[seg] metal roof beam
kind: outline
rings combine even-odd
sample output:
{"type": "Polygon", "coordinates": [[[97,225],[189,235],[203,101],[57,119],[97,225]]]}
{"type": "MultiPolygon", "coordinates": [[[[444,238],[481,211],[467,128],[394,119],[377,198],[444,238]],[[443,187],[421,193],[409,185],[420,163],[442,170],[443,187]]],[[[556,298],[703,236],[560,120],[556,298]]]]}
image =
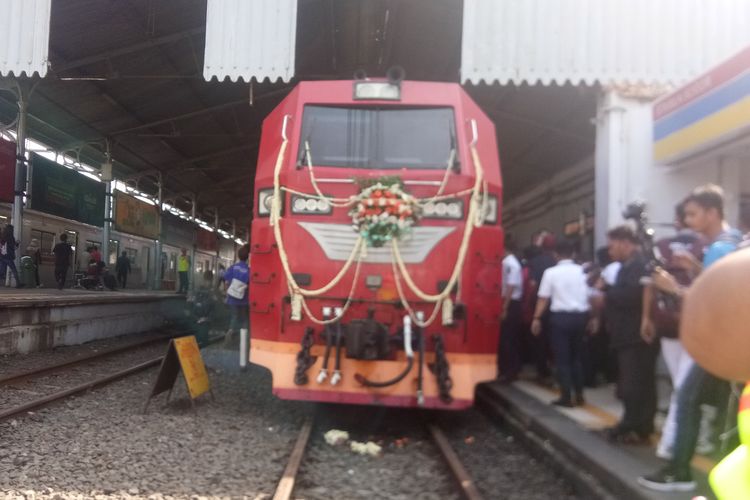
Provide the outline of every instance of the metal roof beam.
{"type": "MultiPolygon", "coordinates": [[[[244,104],[250,104],[249,99],[242,99],[212,106],[204,107],[198,110],[170,117],[157,120],[111,133],[110,136],[116,136],[130,133],[177,121],[180,121],[216,111],[237,106],[244,104]]],[[[260,96],[255,97],[252,101],[256,102],[282,94],[287,93],[290,89],[287,85],[285,87],[268,92],[260,96]]]]}
{"type": "Polygon", "coordinates": [[[142,51],[151,48],[171,43],[200,34],[205,32],[205,26],[191,29],[164,36],[154,38],[141,42],[116,49],[103,52],[74,60],[64,62],[58,65],[52,62],[52,68],[57,73],[81,67],[120,56],[142,51]]]}

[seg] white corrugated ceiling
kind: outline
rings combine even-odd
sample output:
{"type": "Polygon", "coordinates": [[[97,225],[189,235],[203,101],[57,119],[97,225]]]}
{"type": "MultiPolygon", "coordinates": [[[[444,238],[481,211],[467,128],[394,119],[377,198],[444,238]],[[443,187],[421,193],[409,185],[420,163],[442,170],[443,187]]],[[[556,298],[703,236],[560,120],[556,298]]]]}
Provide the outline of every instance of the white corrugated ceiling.
{"type": "Polygon", "coordinates": [[[287,81],[291,79],[294,73],[297,6],[297,0],[208,0],[204,70],[204,79],[209,80],[215,77],[221,81],[228,77],[232,81],[242,80],[249,81],[253,78],[260,82],[267,78],[272,81],[282,80],[287,81]]]}
{"type": "Polygon", "coordinates": [[[750,0],[464,0],[461,80],[474,83],[485,82],[543,84],[570,82],[574,84],[680,84],[750,43],[750,0]]]}
{"type": "Polygon", "coordinates": [[[17,76],[25,75],[32,76],[35,72],[44,77],[47,72],[51,0],[0,0],[0,76],[6,76],[10,74],[17,76]]]}

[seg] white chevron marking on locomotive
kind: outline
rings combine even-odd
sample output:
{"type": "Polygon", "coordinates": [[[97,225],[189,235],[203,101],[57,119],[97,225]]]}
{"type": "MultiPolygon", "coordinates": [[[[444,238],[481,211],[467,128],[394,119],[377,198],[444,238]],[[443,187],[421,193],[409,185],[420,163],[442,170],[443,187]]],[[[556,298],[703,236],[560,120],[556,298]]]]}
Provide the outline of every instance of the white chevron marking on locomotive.
{"type": "MultiPolygon", "coordinates": [[[[351,225],[326,223],[298,222],[300,226],[310,233],[323,250],[327,258],[338,261],[346,261],[350,255],[358,234],[353,230],[351,225]]],[[[437,244],[457,228],[446,226],[414,226],[399,244],[404,263],[414,264],[423,262],[427,256],[437,244]]],[[[364,262],[373,263],[391,263],[391,253],[390,244],[382,248],[368,248],[364,262]]]]}

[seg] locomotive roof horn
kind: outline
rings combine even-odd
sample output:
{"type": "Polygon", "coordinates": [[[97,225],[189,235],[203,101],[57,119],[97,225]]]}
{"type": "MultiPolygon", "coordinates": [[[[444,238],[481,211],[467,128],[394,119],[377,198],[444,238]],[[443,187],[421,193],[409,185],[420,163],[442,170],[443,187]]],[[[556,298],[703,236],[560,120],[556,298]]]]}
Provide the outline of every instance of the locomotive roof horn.
{"type": "Polygon", "coordinates": [[[406,73],[403,67],[397,65],[389,68],[386,72],[386,77],[389,83],[394,85],[398,85],[406,78],[406,73]]]}

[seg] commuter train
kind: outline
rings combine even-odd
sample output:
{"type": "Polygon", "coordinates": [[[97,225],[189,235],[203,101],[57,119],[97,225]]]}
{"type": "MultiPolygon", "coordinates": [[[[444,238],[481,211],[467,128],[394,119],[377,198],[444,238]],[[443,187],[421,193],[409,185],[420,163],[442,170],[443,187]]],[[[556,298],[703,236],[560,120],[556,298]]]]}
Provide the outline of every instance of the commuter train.
{"type": "Polygon", "coordinates": [[[500,223],[502,186],[494,125],[458,84],[404,81],[393,75],[386,80],[300,82],[263,122],[255,182],[251,248],[250,311],[251,332],[250,361],[271,370],[273,393],[283,399],[426,408],[463,409],[472,406],[476,384],[496,378],[500,326],[503,235],[500,223]]]}
{"type": "MultiPolygon", "coordinates": [[[[60,234],[66,233],[74,252],[74,261],[65,286],[71,287],[76,285],[75,271],[85,271],[88,265],[84,261],[84,250],[91,245],[102,249],[102,228],[33,210],[25,210],[20,245],[18,251],[20,255],[27,255],[27,247],[34,238],[39,242],[41,258],[40,281],[44,287],[54,286],[54,256],[51,250],[57,242],[60,234]]],[[[126,251],[131,263],[131,273],[128,279],[128,288],[148,288],[153,282],[155,247],[154,240],[117,231],[113,229],[110,234],[110,254],[107,263],[113,267],[117,256],[126,251]]],[[[161,283],[162,289],[175,289],[177,281],[177,260],[182,248],[190,248],[190,243],[185,241],[167,240],[162,242],[161,283]]],[[[234,261],[234,243],[228,240],[220,245],[220,253],[196,250],[193,272],[197,284],[204,270],[216,271],[219,263],[227,267],[234,261]]],[[[0,227],[11,222],[11,205],[0,203],[0,227]]],[[[30,286],[34,283],[24,283],[30,286]]]]}

